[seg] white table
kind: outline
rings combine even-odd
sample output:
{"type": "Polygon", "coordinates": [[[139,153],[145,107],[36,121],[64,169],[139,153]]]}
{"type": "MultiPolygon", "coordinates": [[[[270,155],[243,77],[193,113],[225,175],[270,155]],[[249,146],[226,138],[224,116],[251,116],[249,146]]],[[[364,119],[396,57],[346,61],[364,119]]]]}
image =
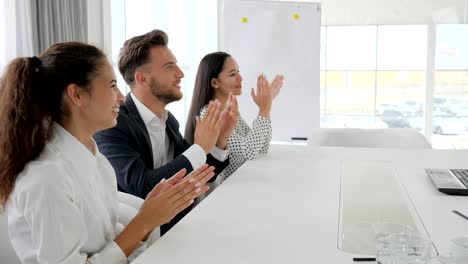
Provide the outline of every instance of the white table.
{"type": "Polygon", "coordinates": [[[427,167],[440,168],[468,168],[468,150],[417,150],[323,147],[289,146],[273,145],[269,154],[249,162],[244,165],[169,232],[132,263],[151,263],[236,263],[352,263],[352,257],[357,256],[337,249],[338,238],[340,182],[341,165],[342,161],[387,161],[395,166],[398,178],[404,186],[430,236],[439,252],[447,252],[449,240],[455,236],[468,235],[468,221],[450,211],[454,209],[468,210],[468,197],[448,196],[437,191],[423,169],[427,167]]]}

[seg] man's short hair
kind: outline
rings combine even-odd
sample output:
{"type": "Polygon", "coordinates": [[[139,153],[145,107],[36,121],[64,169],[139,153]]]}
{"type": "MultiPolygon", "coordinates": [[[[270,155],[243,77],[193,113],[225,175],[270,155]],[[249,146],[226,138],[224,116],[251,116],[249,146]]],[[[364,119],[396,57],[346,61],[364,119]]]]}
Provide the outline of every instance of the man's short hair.
{"type": "Polygon", "coordinates": [[[131,86],[134,82],[134,75],[137,68],[143,65],[148,63],[150,60],[149,51],[152,47],[157,46],[167,46],[168,42],[168,36],[164,31],[156,29],[143,35],[137,36],[130,39],[126,41],[120,51],[119,60],[118,64],[119,70],[123,77],[126,83],[131,86]]]}

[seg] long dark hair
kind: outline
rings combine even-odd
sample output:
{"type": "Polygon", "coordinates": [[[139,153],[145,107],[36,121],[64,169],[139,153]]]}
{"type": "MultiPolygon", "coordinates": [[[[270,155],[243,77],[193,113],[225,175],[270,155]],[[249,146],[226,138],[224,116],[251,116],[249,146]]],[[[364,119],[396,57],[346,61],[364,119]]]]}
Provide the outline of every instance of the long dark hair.
{"type": "Polygon", "coordinates": [[[5,205],[11,193],[18,175],[28,162],[38,157],[43,150],[48,140],[52,135],[52,121],[60,122],[61,118],[67,115],[67,110],[62,103],[62,99],[65,88],[72,83],[86,90],[90,90],[90,81],[96,76],[99,65],[106,56],[97,48],[87,44],[76,42],[68,42],[53,45],[38,57],[18,58],[9,63],[0,81],[0,118],[1,122],[0,131],[0,205],[5,205]]]}
{"type": "Polygon", "coordinates": [[[190,144],[194,144],[194,134],[196,123],[196,116],[198,116],[202,107],[208,104],[211,99],[212,101],[214,94],[214,90],[211,84],[211,80],[214,78],[218,78],[223,69],[226,59],[232,56],[225,52],[215,52],[207,55],[202,59],[199,65],[196,77],[192,99],[191,105],[187,119],[184,137],[190,144]]]}

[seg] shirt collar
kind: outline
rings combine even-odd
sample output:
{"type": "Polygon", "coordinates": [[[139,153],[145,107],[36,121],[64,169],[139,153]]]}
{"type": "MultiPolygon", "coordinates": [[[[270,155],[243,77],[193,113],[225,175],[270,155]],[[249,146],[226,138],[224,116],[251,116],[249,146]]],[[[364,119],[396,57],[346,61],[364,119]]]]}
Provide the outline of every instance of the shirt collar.
{"type": "Polygon", "coordinates": [[[155,118],[165,123],[167,121],[168,115],[167,110],[164,110],[162,118],[160,118],[156,115],[148,108],[134,95],[130,91],[130,94],[141,117],[146,126],[148,126],[152,121],[155,118]]]}
{"type": "Polygon", "coordinates": [[[99,152],[94,139],[92,139],[92,146],[89,146],[96,150],[96,156],[94,156],[88,148],[76,138],[72,135],[65,129],[57,123],[54,122],[53,127],[53,134],[52,138],[50,142],[50,146],[54,148],[54,150],[59,152],[63,154],[65,158],[74,163],[77,161],[83,162],[83,164],[87,164],[88,167],[92,162],[96,162],[96,157],[98,156],[99,152]]]}

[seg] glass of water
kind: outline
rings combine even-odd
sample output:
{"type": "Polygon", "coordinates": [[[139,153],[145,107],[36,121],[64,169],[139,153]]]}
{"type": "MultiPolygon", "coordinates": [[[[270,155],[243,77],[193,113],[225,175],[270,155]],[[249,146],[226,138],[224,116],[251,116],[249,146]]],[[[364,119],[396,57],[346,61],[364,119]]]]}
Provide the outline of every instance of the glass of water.
{"type": "Polygon", "coordinates": [[[375,242],[376,250],[376,261],[381,264],[392,264],[391,254],[389,247],[389,241],[388,239],[390,234],[409,234],[414,232],[413,228],[409,226],[401,224],[388,222],[379,222],[381,223],[376,223],[372,225],[374,233],[375,242]]]}
{"type": "Polygon", "coordinates": [[[388,246],[389,252],[391,256],[392,264],[427,264],[429,261],[431,256],[432,242],[429,238],[413,233],[399,233],[395,234],[391,234],[387,237],[388,241],[388,246]]]}

